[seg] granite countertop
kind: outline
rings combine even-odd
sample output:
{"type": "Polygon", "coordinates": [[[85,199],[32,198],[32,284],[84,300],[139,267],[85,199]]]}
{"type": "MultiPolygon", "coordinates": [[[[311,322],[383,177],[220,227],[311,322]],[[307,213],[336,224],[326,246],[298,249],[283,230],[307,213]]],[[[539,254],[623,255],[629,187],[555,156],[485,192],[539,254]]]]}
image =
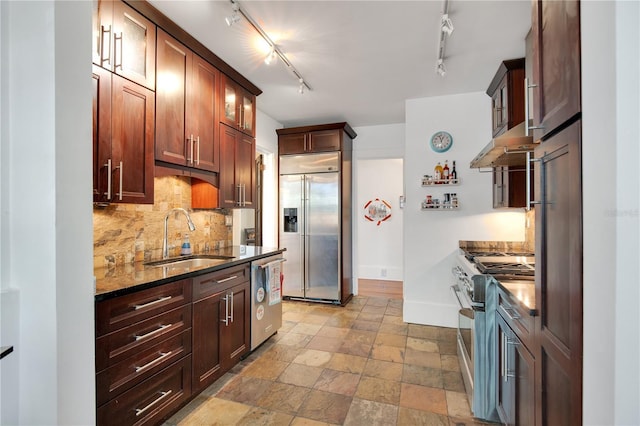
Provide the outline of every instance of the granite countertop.
{"type": "Polygon", "coordinates": [[[535,295],[535,282],[532,280],[504,279],[497,278],[500,287],[511,295],[531,316],[536,316],[537,314],[535,295]]]}
{"type": "Polygon", "coordinates": [[[213,260],[206,266],[191,268],[184,265],[173,265],[169,267],[153,266],[140,262],[108,268],[100,267],[93,269],[96,283],[95,294],[95,302],[126,294],[143,289],[211,272],[283,252],[284,249],[249,246],[233,246],[200,254],[212,256],[223,256],[227,258],[213,260]]]}

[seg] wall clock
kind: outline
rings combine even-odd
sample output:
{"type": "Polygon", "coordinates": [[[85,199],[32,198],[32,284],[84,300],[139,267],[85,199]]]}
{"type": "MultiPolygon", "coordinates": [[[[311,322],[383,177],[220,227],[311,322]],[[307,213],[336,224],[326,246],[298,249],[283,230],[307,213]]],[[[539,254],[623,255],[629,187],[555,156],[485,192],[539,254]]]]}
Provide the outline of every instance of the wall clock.
{"type": "Polygon", "coordinates": [[[441,153],[448,151],[451,147],[453,143],[453,139],[451,135],[447,132],[443,131],[438,131],[432,135],[430,141],[430,145],[433,151],[441,153]]]}

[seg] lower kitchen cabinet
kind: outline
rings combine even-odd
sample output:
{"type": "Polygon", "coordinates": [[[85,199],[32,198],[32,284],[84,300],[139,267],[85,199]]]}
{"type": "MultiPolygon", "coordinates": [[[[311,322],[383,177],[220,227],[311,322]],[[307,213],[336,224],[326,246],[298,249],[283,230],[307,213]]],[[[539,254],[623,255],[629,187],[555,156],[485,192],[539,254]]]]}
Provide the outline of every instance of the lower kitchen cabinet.
{"type": "Polygon", "coordinates": [[[249,264],[231,268],[194,278],[194,294],[207,295],[193,303],[193,387],[195,392],[204,389],[235,365],[250,348],[250,301],[249,264]]]}
{"type": "Polygon", "coordinates": [[[498,413],[503,424],[507,425],[530,426],[535,425],[535,399],[534,374],[535,362],[533,356],[500,314],[496,314],[496,321],[498,344],[498,371],[499,379],[497,385],[497,395],[498,413]]]}

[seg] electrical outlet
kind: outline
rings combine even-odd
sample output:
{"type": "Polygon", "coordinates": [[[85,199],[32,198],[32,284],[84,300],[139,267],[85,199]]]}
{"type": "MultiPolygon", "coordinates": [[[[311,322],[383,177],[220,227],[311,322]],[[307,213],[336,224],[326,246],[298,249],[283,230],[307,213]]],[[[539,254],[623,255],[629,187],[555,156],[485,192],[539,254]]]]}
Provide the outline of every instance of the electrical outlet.
{"type": "Polygon", "coordinates": [[[386,277],[387,275],[387,269],[385,268],[381,268],[381,277],[386,277]]]}

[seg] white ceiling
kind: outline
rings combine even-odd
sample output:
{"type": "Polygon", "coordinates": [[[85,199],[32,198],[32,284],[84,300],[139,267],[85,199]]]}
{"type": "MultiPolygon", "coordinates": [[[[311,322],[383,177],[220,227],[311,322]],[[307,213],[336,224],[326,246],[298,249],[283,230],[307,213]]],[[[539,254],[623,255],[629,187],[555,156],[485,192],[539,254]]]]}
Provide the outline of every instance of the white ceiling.
{"type": "Polygon", "coordinates": [[[302,125],[346,121],[353,127],[405,122],[404,104],[407,99],[480,91],[485,91],[502,60],[523,57],[525,50],[524,39],[530,27],[530,0],[492,1],[449,1],[449,15],[456,29],[447,40],[445,62],[447,73],[443,78],[435,73],[440,15],[443,5],[441,1],[239,1],[240,5],[271,37],[314,90],[299,94],[297,80],[281,61],[265,66],[264,55],[255,46],[258,35],[245,20],[230,27],[226,25],[224,18],[232,13],[230,1],[150,0],[151,4],[179,25],[263,91],[256,102],[260,110],[287,127],[302,125]]]}

